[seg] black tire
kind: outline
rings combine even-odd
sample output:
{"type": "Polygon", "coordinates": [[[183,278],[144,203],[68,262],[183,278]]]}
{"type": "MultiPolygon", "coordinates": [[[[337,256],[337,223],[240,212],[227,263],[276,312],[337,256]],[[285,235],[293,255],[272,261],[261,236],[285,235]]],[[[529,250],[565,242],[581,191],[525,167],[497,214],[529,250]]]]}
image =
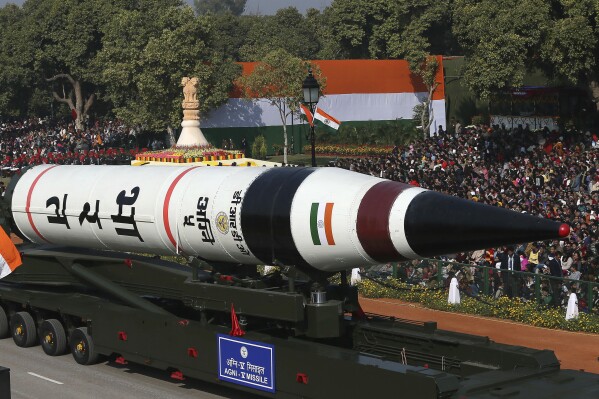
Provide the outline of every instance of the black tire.
{"type": "Polygon", "coordinates": [[[81,327],[74,330],[71,334],[69,340],[69,345],[74,358],[77,363],[83,365],[91,365],[97,363],[99,355],[95,350],[92,338],[89,335],[87,331],[87,327],[81,327]]]}
{"type": "Polygon", "coordinates": [[[66,352],[67,344],[66,333],[60,321],[56,319],[47,319],[41,324],[39,333],[41,346],[45,353],[50,356],[58,356],[63,354],[66,352]]]}
{"type": "Polygon", "coordinates": [[[37,333],[35,323],[33,317],[27,312],[19,312],[11,317],[11,328],[13,340],[17,346],[24,347],[31,347],[37,343],[37,333]]]}
{"type": "Polygon", "coordinates": [[[0,339],[2,339],[6,338],[10,336],[10,329],[6,313],[2,307],[0,307],[0,339]]]}

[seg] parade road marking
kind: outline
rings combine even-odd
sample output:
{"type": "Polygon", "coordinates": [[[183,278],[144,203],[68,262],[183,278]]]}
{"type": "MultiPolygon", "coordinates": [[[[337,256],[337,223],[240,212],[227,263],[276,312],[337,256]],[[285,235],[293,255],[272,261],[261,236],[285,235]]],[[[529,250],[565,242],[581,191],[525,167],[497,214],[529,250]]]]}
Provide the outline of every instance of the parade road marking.
{"type": "Polygon", "coordinates": [[[29,375],[45,380],[59,385],[63,385],[63,382],[57,381],[43,376],[32,372],[28,372],[29,375]]]}

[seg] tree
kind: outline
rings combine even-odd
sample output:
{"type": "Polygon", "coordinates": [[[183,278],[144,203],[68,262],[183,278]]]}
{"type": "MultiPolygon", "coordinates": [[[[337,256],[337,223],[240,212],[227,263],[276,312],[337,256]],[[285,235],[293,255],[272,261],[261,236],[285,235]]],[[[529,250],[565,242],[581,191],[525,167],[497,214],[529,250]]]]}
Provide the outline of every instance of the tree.
{"type": "Polygon", "coordinates": [[[100,27],[109,21],[114,10],[111,2],[102,0],[81,1],[77,0],[27,0],[22,7],[25,17],[20,33],[22,36],[20,48],[27,54],[26,47],[34,50],[32,69],[38,80],[37,85],[43,87],[44,81],[52,83],[54,99],[68,106],[70,110],[76,113],[76,127],[81,130],[83,121],[95,99],[98,89],[95,83],[96,72],[92,66],[96,55],[102,46],[102,34],[100,27]]]}
{"type": "Polygon", "coordinates": [[[304,16],[294,7],[279,9],[274,16],[253,16],[241,17],[252,21],[246,34],[243,44],[239,50],[240,60],[245,61],[259,61],[272,51],[281,48],[285,49],[289,54],[302,59],[311,59],[318,53],[319,41],[316,35],[316,31],[312,26],[312,20],[304,16]]]}
{"type": "Polygon", "coordinates": [[[211,14],[201,15],[199,17],[201,25],[211,32],[211,48],[216,52],[222,54],[235,61],[241,61],[240,50],[246,42],[249,31],[255,23],[259,23],[261,17],[253,16],[236,16],[230,13],[218,14],[211,14]]]}
{"type": "Polygon", "coordinates": [[[451,32],[451,0],[397,0],[392,2],[384,0],[334,0],[330,7],[326,8],[318,23],[319,37],[321,41],[320,58],[329,59],[366,58],[379,59],[404,57],[414,48],[429,54],[453,54],[458,50],[456,41],[451,32]]]}
{"type": "Polygon", "coordinates": [[[392,15],[392,2],[384,0],[334,0],[331,5],[324,10],[322,21],[322,25],[329,33],[322,36],[323,42],[320,58],[339,59],[364,59],[371,58],[370,47],[374,27],[380,24],[392,15]]]}
{"type": "Polygon", "coordinates": [[[17,116],[27,111],[27,99],[31,93],[33,77],[32,69],[33,51],[30,47],[22,46],[21,27],[25,18],[25,14],[21,8],[13,4],[9,4],[0,9],[0,115],[17,116]]]}
{"type": "Polygon", "coordinates": [[[104,46],[97,59],[101,82],[106,86],[106,96],[114,105],[114,113],[128,123],[149,131],[162,131],[166,128],[175,126],[181,121],[181,79],[185,76],[195,76],[199,78],[198,96],[200,100],[200,110],[204,113],[227,100],[232,83],[240,71],[239,66],[225,59],[212,48],[210,26],[203,26],[190,7],[181,7],[180,2],[154,0],[152,5],[149,1],[139,2],[136,7],[120,11],[104,28],[104,46]]]}
{"type": "MultiPolygon", "coordinates": [[[[308,69],[308,64],[300,59],[291,55],[284,50],[279,49],[271,52],[259,63],[251,73],[240,78],[239,82],[244,91],[245,97],[254,101],[264,101],[277,109],[279,113],[283,127],[283,135],[284,143],[283,147],[284,163],[287,163],[288,142],[287,133],[287,118],[299,109],[299,104],[302,100],[302,84],[308,69]]],[[[315,65],[311,67],[323,91],[324,81],[319,70],[315,65]]]]}
{"type": "Polygon", "coordinates": [[[548,1],[540,0],[455,0],[453,11],[454,19],[453,30],[465,52],[466,58],[464,77],[467,84],[473,91],[483,97],[510,87],[521,87],[526,72],[537,69],[542,71],[556,82],[562,81],[574,84],[593,78],[598,50],[597,32],[598,4],[593,0],[583,0],[579,1],[561,0],[548,1]]]}
{"type": "MultiPolygon", "coordinates": [[[[554,21],[547,35],[541,48],[542,69],[550,76],[556,79],[562,79],[572,84],[589,84],[595,100],[599,100],[598,78],[596,70],[599,54],[599,2],[592,0],[570,1],[562,0],[553,10],[553,16],[556,8],[561,12],[554,21]]],[[[599,110],[599,101],[596,101],[597,105],[599,110]]]]}
{"type": "Polygon", "coordinates": [[[473,91],[483,97],[487,97],[492,93],[514,86],[521,86],[528,65],[527,60],[535,58],[544,31],[546,31],[549,24],[550,3],[542,0],[523,0],[481,1],[476,4],[469,0],[456,0],[454,8],[454,32],[466,52],[467,62],[464,72],[465,81],[473,91]]]}
{"type": "Polygon", "coordinates": [[[421,78],[427,90],[427,95],[420,105],[417,114],[424,137],[428,137],[431,125],[434,119],[434,113],[432,105],[433,96],[438,86],[443,83],[436,80],[439,64],[437,57],[431,54],[431,48],[436,45],[437,32],[450,28],[445,21],[449,20],[449,0],[400,0],[393,10],[392,17],[385,20],[378,29],[374,30],[371,53],[380,54],[392,58],[403,58],[409,62],[411,71],[421,78]],[[388,36],[387,42],[383,39],[388,36]]]}
{"type": "Polygon", "coordinates": [[[327,37],[327,42],[323,44],[321,55],[335,53],[341,57],[387,59],[407,59],[413,73],[419,76],[427,87],[427,96],[417,108],[415,117],[421,120],[421,124],[424,134],[428,134],[433,119],[432,98],[433,94],[440,83],[435,81],[439,65],[436,57],[431,55],[431,48],[440,51],[447,45],[455,47],[455,40],[446,38],[450,35],[450,0],[399,0],[392,2],[381,0],[370,1],[364,0],[335,0],[329,9],[325,10],[325,24],[332,27],[333,34],[327,37]]]}
{"type": "Polygon", "coordinates": [[[229,13],[233,15],[238,16],[242,14],[245,9],[245,7],[247,0],[194,0],[195,9],[198,15],[213,14],[222,14],[229,13]]]}
{"type": "Polygon", "coordinates": [[[420,120],[420,125],[424,136],[426,139],[429,135],[431,125],[434,120],[434,112],[432,104],[433,95],[438,86],[442,83],[436,80],[439,64],[435,56],[428,56],[421,62],[423,63],[416,67],[418,75],[420,76],[427,89],[427,96],[422,103],[415,107],[414,114],[415,118],[420,120]]]}

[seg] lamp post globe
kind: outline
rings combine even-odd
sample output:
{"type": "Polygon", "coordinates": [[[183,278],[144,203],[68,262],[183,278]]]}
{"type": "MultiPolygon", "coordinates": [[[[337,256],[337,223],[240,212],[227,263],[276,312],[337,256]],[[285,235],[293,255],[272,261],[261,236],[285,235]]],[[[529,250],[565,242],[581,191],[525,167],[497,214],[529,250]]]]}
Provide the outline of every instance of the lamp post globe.
{"type": "MultiPolygon", "coordinates": [[[[307,76],[304,80],[302,85],[304,102],[309,108],[313,115],[318,102],[320,94],[320,86],[317,81],[314,77],[310,68],[307,76]]],[[[312,162],[312,167],[316,167],[315,146],[315,129],[313,123],[310,127],[311,158],[312,162]]]]}
{"type": "Polygon", "coordinates": [[[317,80],[314,77],[311,69],[309,69],[307,77],[304,80],[302,85],[304,102],[307,104],[314,105],[317,103],[320,95],[320,87],[317,80]]]}

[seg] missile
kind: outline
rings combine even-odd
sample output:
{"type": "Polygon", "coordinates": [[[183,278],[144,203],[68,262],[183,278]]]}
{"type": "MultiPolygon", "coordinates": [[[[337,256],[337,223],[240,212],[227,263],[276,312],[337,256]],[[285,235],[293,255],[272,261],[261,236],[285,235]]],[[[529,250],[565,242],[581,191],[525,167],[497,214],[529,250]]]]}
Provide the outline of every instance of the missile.
{"type": "Polygon", "coordinates": [[[352,268],[460,252],[511,244],[565,237],[570,233],[566,224],[482,204],[397,182],[390,181],[337,168],[288,168],[133,166],[76,166],[42,165],[27,170],[9,190],[12,216],[20,234],[32,242],[164,255],[181,254],[209,261],[239,264],[280,264],[310,267],[325,272],[335,272],[352,268]]]}

